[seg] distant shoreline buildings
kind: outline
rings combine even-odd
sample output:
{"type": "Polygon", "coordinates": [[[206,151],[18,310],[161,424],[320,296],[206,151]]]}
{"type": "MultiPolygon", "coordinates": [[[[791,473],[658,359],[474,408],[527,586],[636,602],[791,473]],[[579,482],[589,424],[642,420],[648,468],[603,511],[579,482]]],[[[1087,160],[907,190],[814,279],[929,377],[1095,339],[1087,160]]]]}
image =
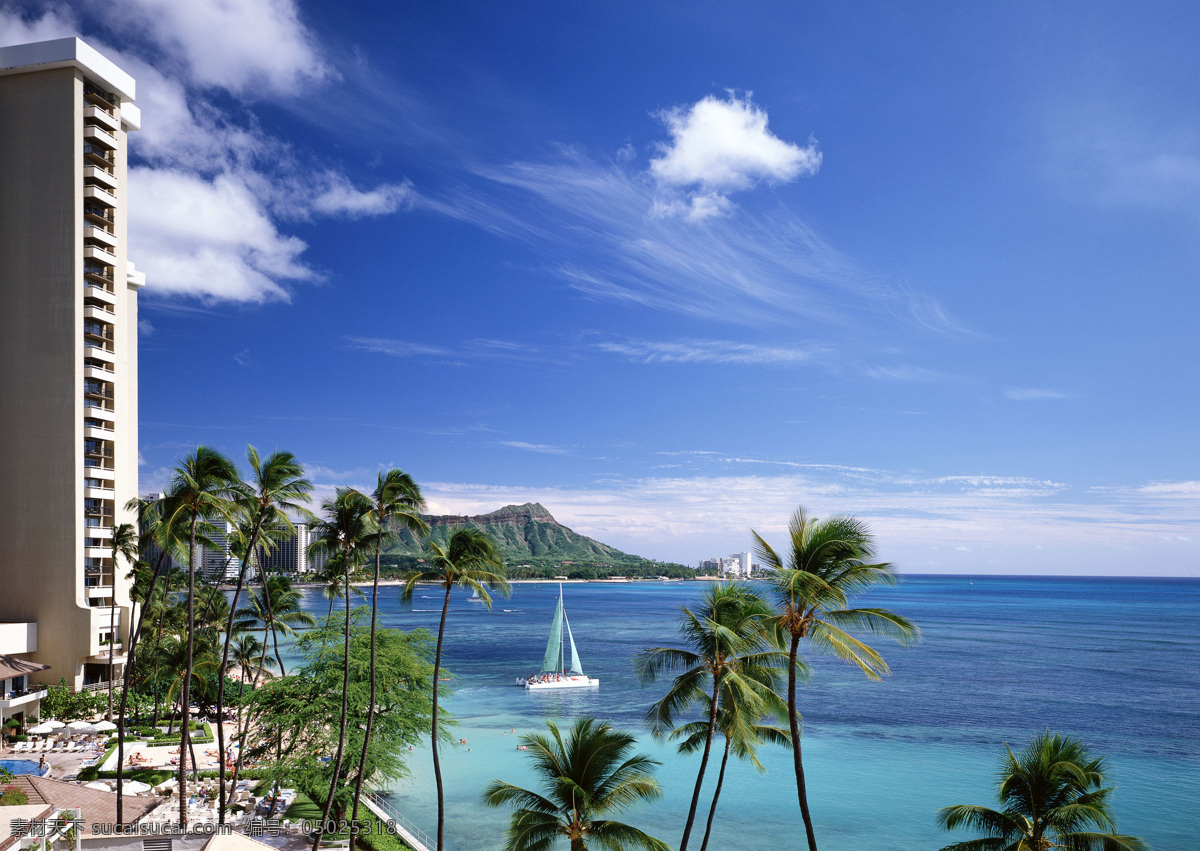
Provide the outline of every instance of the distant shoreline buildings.
{"type": "Polygon", "coordinates": [[[699,561],[698,574],[725,578],[748,579],[751,575],[753,566],[750,552],[734,553],[724,558],[715,557],[699,561]]]}

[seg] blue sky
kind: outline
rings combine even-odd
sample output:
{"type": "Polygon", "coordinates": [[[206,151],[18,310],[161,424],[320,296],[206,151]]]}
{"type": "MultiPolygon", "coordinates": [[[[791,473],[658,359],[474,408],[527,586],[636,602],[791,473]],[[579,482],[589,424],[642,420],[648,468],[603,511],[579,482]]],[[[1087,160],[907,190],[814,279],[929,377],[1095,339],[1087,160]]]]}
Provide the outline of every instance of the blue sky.
{"type": "Polygon", "coordinates": [[[0,4],[0,45],[80,33],[136,76],[144,129],[132,142],[130,256],[149,276],[142,300],[140,397],[142,488],[155,488],[180,456],[201,441],[241,458],[246,444],[295,451],[325,494],[338,485],[370,486],[380,466],[400,466],[419,479],[435,512],[485,512],[510,502],[541,501],[562,523],[633,553],[686,562],[747,548],[751,527],[778,542],[794,507],[867,517],[886,556],[907,572],[1200,574],[1200,465],[1196,374],[1200,205],[1200,7],[1190,3],[416,3],[370,4],[232,0],[123,0],[56,5],[0,4]]]}

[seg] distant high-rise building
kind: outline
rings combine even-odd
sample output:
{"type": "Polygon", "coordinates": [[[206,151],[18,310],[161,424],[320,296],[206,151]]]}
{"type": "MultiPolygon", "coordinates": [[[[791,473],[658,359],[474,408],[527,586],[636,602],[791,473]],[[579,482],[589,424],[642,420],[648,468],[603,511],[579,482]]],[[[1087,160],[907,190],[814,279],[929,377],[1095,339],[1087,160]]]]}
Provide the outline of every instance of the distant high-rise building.
{"type": "Polygon", "coordinates": [[[111,544],[114,525],[137,520],[124,504],[137,494],[138,424],[137,297],[145,279],[127,258],[127,134],[141,125],[133,78],[80,39],[70,38],[0,48],[0,287],[4,306],[0,315],[0,522],[0,621],[37,623],[35,661],[51,668],[30,676],[55,682],[62,676],[75,688],[120,676],[129,625],[130,600],[126,566],[113,564],[111,544]],[[109,669],[109,639],[116,641],[113,671],[109,669]]]}
{"type": "Polygon", "coordinates": [[[296,533],[286,535],[277,541],[269,554],[261,546],[258,551],[259,561],[265,571],[270,574],[302,575],[310,572],[307,550],[310,542],[310,528],[307,524],[295,523],[296,533]]]}

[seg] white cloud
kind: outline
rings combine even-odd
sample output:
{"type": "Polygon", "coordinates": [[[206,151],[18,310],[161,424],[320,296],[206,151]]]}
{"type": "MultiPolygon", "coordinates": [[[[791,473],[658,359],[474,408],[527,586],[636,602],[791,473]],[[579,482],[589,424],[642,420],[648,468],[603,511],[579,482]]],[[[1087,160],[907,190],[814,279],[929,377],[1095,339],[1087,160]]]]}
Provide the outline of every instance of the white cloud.
{"type": "Polygon", "coordinates": [[[522,441],[499,441],[497,445],[543,454],[564,455],[567,451],[563,448],[551,445],[541,444],[534,444],[522,441]]]}
{"type": "Polygon", "coordinates": [[[1200,497],[1200,481],[1182,481],[1178,482],[1158,482],[1139,487],[1138,492],[1145,495],[1180,497],[1200,497]]]}
{"type": "Polygon", "coordinates": [[[397,357],[419,357],[424,356],[451,357],[455,353],[445,348],[406,341],[382,338],[351,337],[346,339],[350,348],[397,357]]]}
{"type": "Polygon", "coordinates": [[[19,11],[0,7],[0,46],[7,46],[74,36],[79,32],[78,24],[70,10],[62,7],[53,7],[45,10],[39,18],[27,19],[19,11]]]}
{"type": "Polygon", "coordinates": [[[800,503],[820,518],[840,513],[862,517],[874,531],[881,555],[905,571],[1092,574],[1138,572],[1195,576],[1196,564],[1186,559],[1178,539],[1200,537],[1193,499],[1155,499],[1152,506],[1131,494],[1083,494],[1067,485],[1023,477],[994,476],[898,477],[885,472],[812,465],[810,469],[779,475],[685,475],[606,480],[589,487],[555,488],[436,482],[422,485],[433,512],[481,514],[507,503],[540,502],[563,524],[618,548],[650,557],[691,562],[708,555],[748,548],[751,528],[775,544],[784,538],[789,516],[800,503]],[[1130,563],[1129,549],[1142,553],[1142,561],[1130,563]],[[985,486],[963,488],[967,482],[985,486]]]}
{"type": "Polygon", "coordinates": [[[298,259],[307,246],[298,238],[280,233],[260,199],[240,178],[225,173],[210,180],[189,172],[141,167],[130,170],[130,250],[157,294],[194,296],[203,299],[254,303],[291,298],[279,281],[309,281],[319,276],[298,259]]]}
{"type": "Polygon", "coordinates": [[[598,343],[596,347],[603,351],[624,356],[632,360],[648,363],[706,363],[775,365],[794,364],[809,361],[813,356],[812,352],[802,349],[741,343],[717,340],[692,340],[675,342],[635,341],[598,343]]]}
{"type": "Polygon", "coordinates": [[[159,46],[171,64],[180,67],[194,86],[223,88],[243,97],[257,98],[265,94],[299,98],[310,83],[328,78],[333,72],[322,57],[317,40],[301,21],[295,3],[288,0],[125,0],[109,12],[110,19],[121,18],[125,24],[140,30],[159,46]]]}
{"type": "Polygon", "coordinates": [[[314,213],[325,215],[343,215],[350,218],[389,214],[412,202],[414,192],[410,183],[382,185],[372,190],[363,191],[354,187],[344,175],[334,172],[327,172],[319,183],[324,183],[316,192],[311,202],[311,208],[314,213]]]}
{"type": "Polygon", "coordinates": [[[822,156],[813,142],[803,148],[779,139],[769,131],[767,113],[750,101],[750,95],[740,99],[732,93],[724,100],[709,96],[688,107],[677,107],[658,114],[672,137],[670,145],[660,145],[660,156],[651,160],[649,173],[662,185],[685,188],[698,185],[705,190],[729,191],[747,189],[762,179],[783,182],[817,172],[822,156]]]}
{"type": "Polygon", "coordinates": [[[1019,387],[1011,387],[1006,390],[1005,395],[1007,399],[1018,401],[1031,401],[1061,399],[1067,398],[1063,392],[1049,388],[1019,387]]]}

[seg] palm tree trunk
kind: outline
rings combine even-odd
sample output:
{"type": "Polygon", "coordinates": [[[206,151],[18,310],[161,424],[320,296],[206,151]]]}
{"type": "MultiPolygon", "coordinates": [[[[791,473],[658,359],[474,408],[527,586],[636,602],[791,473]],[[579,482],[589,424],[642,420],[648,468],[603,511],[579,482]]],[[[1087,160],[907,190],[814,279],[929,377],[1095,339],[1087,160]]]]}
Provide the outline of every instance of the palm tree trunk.
{"type": "MultiPolygon", "coordinates": [[[[324,826],[329,820],[336,795],[343,757],[347,726],[349,677],[350,613],[349,581],[350,563],[348,547],[344,566],[345,586],[345,608],[343,678],[341,713],[338,745],[328,799],[325,806],[321,825],[317,829],[312,851],[317,851],[324,831],[324,826]]],[[[353,831],[351,831],[351,843],[353,843],[353,831]]]]}
{"type": "Polygon", "coordinates": [[[234,596],[230,602],[221,663],[218,669],[217,702],[217,729],[219,772],[219,792],[218,824],[225,824],[226,800],[226,773],[224,719],[225,672],[228,664],[234,619],[249,563],[252,561],[262,520],[261,510],[257,515],[248,543],[245,556],[239,574],[234,596]]]}
{"type": "Polygon", "coordinates": [[[188,618],[187,627],[187,652],[186,663],[181,691],[181,712],[182,716],[179,776],[178,788],[180,797],[179,814],[179,828],[184,831],[187,826],[187,758],[190,748],[190,725],[189,720],[190,698],[190,686],[194,661],[194,621],[195,559],[195,541],[198,512],[193,512],[189,536],[188,592],[187,599],[188,618]]]}
{"type": "Polygon", "coordinates": [[[725,772],[731,749],[731,740],[727,735],[718,778],[706,824],[706,828],[700,851],[706,851],[709,840],[719,797],[722,789],[725,772]]]}
{"type": "Polygon", "coordinates": [[[789,650],[788,681],[788,710],[799,804],[805,827],[809,851],[817,851],[815,835],[807,800],[805,781],[802,762],[801,739],[796,703],[796,670],[798,647],[800,635],[792,634],[789,650]]]}
{"type": "MultiPolygon", "coordinates": [[[[128,693],[131,686],[135,660],[136,647],[142,631],[147,606],[143,605],[139,611],[136,626],[131,632],[129,641],[130,645],[123,673],[123,687],[118,717],[118,755],[116,785],[117,800],[116,805],[116,822],[118,826],[123,825],[123,769],[125,726],[128,693]]],[[[145,598],[148,602],[152,597],[158,581],[165,551],[159,557],[145,598]]]]}
{"type": "Polygon", "coordinates": [[[713,695],[710,702],[708,729],[705,744],[683,836],[681,840],[679,851],[686,851],[698,806],[704,776],[709,758],[716,725],[719,691],[720,673],[713,676],[713,695]]]}
{"type": "MultiPolygon", "coordinates": [[[[384,520],[381,513],[377,538],[372,600],[372,613],[370,631],[370,655],[369,672],[370,684],[366,723],[363,745],[358,765],[351,824],[356,826],[368,750],[372,732],[376,698],[376,633],[382,534],[384,520]]],[[[349,851],[354,851],[355,832],[351,830],[349,851]]]]}
{"type": "Polygon", "coordinates": [[[438,749],[438,716],[440,660],[442,651],[444,632],[452,586],[447,582],[436,647],[433,677],[431,741],[438,813],[437,828],[436,851],[444,851],[444,826],[445,816],[444,793],[438,749]]]}

